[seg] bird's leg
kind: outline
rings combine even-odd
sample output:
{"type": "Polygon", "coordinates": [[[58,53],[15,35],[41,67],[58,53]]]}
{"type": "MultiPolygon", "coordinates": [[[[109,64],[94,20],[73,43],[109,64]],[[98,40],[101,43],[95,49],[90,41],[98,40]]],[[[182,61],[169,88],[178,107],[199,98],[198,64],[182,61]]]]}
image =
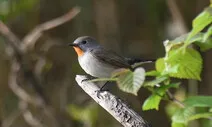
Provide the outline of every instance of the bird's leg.
{"type": "Polygon", "coordinates": [[[100,98],[100,93],[104,91],[108,91],[109,90],[104,90],[104,87],[111,81],[107,81],[100,89],[100,90],[95,91],[97,92],[97,97],[100,98]]]}
{"type": "Polygon", "coordinates": [[[107,81],[100,89],[101,93],[103,91],[107,91],[109,90],[104,90],[104,87],[108,85],[107,84],[111,81],[107,81]]]}

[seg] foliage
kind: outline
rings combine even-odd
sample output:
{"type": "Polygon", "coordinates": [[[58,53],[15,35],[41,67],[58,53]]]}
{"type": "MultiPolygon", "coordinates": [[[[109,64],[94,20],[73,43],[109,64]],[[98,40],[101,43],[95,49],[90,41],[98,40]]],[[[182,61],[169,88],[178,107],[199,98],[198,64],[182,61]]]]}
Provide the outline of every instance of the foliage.
{"type": "Polygon", "coordinates": [[[21,0],[17,1],[13,2],[15,1],[5,0],[1,0],[0,3],[0,19],[6,21],[13,17],[13,18],[23,13],[25,13],[31,10],[32,10],[32,9],[35,5],[39,3],[39,0],[21,0]]]}
{"type": "MultiPolygon", "coordinates": [[[[142,110],[147,110],[154,109],[158,110],[161,100],[173,100],[167,92],[171,88],[178,89],[180,83],[174,83],[171,78],[184,79],[192,79],[196,80],[201,81],[201,77],[202,65],[203,61],[201,56],[198,50],[192,47],[191,44],[195,45],[199,47],[202,52],[206,51],[212,48],[212,37],[211,39],[212,31],[212,26],[207,27],[212,23],[212,4],[207,8],[194,19],[192,25],[192,29],[190,33],[181,36],[175,39],[170,41],[168,40],[164,42],[164,45],[166,53],[164,57],[157,60],[155,66],[156,70],[146,72],[141,67],[132,72],[129,70],[120,70],[113,75],[113,78],[116,80],[119,87],[123,91],[137,95],[138,90],[142,87],[149,89],[153,94],[147,98],[143,104],[142,110]],[[154,77],[155,79],[148,81],[144,81],[145,77],[146,76],[154,77]],[[202,32],[203,29],[207,29],[206,32],[202,32]]],[[[210,109],[212,108],[212,96],[193,96],[186,98],[183,102],[179,102],[181,106],[173,106],[171,115],[172,123],[172,127],[186,127],[190,121],[202,118],[212,118],[212,113],[210,109]],[[207,109],[201,112],[196,109],[202,108],[207,109]]]]}

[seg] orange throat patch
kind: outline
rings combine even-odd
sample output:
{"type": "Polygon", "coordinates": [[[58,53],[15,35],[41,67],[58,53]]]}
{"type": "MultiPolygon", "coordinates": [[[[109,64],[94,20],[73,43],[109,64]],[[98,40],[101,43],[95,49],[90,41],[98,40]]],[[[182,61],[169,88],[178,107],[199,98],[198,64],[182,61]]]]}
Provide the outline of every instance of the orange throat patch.
{"type": "Polygon", "coordinates": [[[74,47],[76,46],[73,47],[76,52],[78,56],[79,57],[83,55],[85,53],[78,47],[74,47]]]}

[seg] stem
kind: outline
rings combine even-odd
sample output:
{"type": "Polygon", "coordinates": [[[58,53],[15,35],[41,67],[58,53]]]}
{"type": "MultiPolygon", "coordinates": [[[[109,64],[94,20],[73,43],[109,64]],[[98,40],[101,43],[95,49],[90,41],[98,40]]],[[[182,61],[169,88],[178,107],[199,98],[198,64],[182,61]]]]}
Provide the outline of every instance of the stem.
{"type": "Polygon", "coordinates": [[[169,100],[175,103],[181,107],[184,108],[185,106],[182,102],[175,98],[169,90],[166,91],[166,92],[168,96],[169,100]]]}

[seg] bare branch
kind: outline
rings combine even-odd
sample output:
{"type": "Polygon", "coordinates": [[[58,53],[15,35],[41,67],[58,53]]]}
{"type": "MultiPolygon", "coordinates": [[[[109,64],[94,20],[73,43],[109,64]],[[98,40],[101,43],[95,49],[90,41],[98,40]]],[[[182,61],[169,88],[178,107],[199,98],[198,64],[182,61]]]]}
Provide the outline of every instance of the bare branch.
{"type": "Polygon", "coordinates": [[[43,32],[50,29],[60,25],[74,18],[80,11],[79,7],[74,7],[71,11],[64,15],[60,17],[47,22],[42,24],[38,26],[21,41],[16,35],[12,33],[10,29],[0,20],[0,34],[5,38],[6,42],[8,45],[6,48],[7,53],[10,57],[11,61],[11,71],[9,79],[9,86],[11,89],[17,96],[20,100],[20,102],[21,106],[19,107],[23,112],[24,110],[23,115],[25,119],[25,121],[29,123],[30,126],[43,126],[40,122],[40,121],[35,118],[28,108],[28,104],[32,104],[37,106],[43,110],[45,112],[43,112],[47,117],[51,119],[52,123],[51,127],[57,127],[59,126],[59,122],[56,118],[57,116],[55,110],[55,109],[50,106],[41,86],[42,86],[33,71],[28,65],[28,64],[30,60],[29,59],[25,59],[24,56],[27,52],[30,47],[33,46],[40,36],[42,36],[43,32]],[[38,95],[34,97],[30,95],[23,89],[17,84],[17,76],[18,71],[22,71],[24,75],[24,79],[27,83],[27,85],[31,85],[34,89],[38,95]]]}
{"type": "Polygon", "coordinates": [[[77,75],[76,78],[76,80],[79,86],[90,96],[101,106],[108,112],[119,122],[125,127],[150,127],[150,125],[140,116],[134,111],[127,106],[123,101],[115,96],[109,92],[106,91],[102,92],[98,91],[101,89],[93,82],[86,81],[82,81],[86,79],[86,77],[84,76],[77,75]]]}
{"type": "MultiPolygon", "coordinates": [[[[29,81],[29,83],[33,86],[35,90],[43,100],[43,102],[48,103],[47,100],[46,96],[44,94],[41,86],[42,86],[36,78],[36,77],[30,68],[26,66],[26,61],[23,60],[23,55],[28,47],[29,45],[33,45],[42,34],[43,31],[53,28],[66,22],[70,20],[76,16],[79,12],[81,10],[77,7],[76,7],[66,14],[60,17],[45,23],[40,25],[37,27],[29,34],[24,38],[22,44],[21,42],[10,30],[1,20],[0,23],[0,32],[3,36],[3,37],[7,39],[11,47],[11,54],[9,54],[11,58],[12,59],[16,58],[17,63],[20,67],[21,69],[24,73],[25,80],[29,81]]],[[[22,94],[25,92],[19,92],[19,94],[22,93],[22,94]]],[[[28,96],[23,96],[26,97],[28,96]]]]}
{"type": "Polygon", "coordinates": [[[19,108],[22,112],[22,114],[25,120],[30,126],[35,127],[44,127],[44,125],[40,123],[40,121],[36,118],[35,118],[28,108],[28,103],[22,100],[19,102],[19,108]]]}
{"type": "Polygon", "coordinates": [[[63,24],[68,21],[72,19],[80,12],[80,8],[78,7],[74,7],[76,8],[71,9],[69,12],[62,16],[39,25],[34,29],[27,35],[25,37],[23,40],[23,42],[22,49],[26,50],[31,49],[34,45],[35,43],[43,33],[45,31],[56,27],[63,24]]]}
{"type": "Polygon", "coordinates": [[[21,42],[17,36],[11,32],[11,31],[0,19],[0,32],[3,36],[5,38],[9,41],[8,42],[14,50],[17,50],[15,51],[20,53],[21,51],[20,52],[21,48],[20,50],[19,45],[21,42]]]}
{"type": "Polygon", "coordinates": [[[17,95],[18,98],[19,96],[19,99],[23,100],[29,103],[39,106],[43,105],[42,99],[37,97],[33,97],[30,95],[23,89],[17,84],[17,75],[18,71],[20,68],[18,64],[14,61],[13,60],[11,67],[11,71],[9,77],[9,86],[13,92],[17,95]]]}

